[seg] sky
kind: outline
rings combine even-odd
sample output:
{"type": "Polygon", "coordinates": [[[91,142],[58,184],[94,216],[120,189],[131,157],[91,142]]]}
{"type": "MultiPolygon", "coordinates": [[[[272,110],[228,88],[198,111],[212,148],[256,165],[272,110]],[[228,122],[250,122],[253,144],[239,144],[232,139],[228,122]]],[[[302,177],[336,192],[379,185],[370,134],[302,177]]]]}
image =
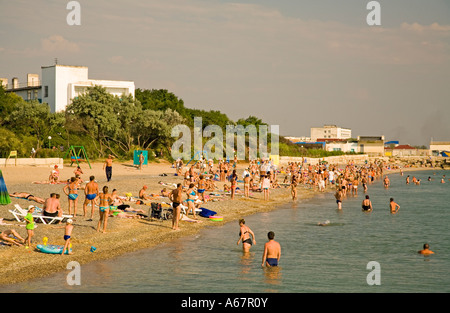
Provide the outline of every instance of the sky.
{"type": "Polygon", "coordinates": [[[450,0],[379,0],[381,25],[369,26],[366,19],[369,12],[366,0],[250,0],[243,1],[209,0],[80,0],[80,25],[68,25],[66,16],[72,12],[66,8],[68,0],[0,0],[0,76],[11,80],[14,76],[25,82],[27,73],[41,74],[41,66],[53,65],[58,58],[58,64],[88,66],[90,79],[131,80],[141,89],[167,89],[183,100],[186,107],[208,110],[219,110],[235,121],[253,115],[272,125],[278,125],[282,136],[310,136],[310,128],[330,124],[352,129],[352,137],[384,135],[386,140],[397,140],[404,144],[429,146],[430,140],[450,141],[450,0]]]}

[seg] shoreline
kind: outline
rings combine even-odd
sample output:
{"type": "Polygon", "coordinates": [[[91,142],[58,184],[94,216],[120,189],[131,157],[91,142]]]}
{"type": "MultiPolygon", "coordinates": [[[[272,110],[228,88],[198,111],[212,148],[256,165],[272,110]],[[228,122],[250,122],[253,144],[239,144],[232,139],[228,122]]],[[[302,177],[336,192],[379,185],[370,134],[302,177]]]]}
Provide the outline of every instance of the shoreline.
{"type": "MultiPolygon", "coordinates": [[[[106,234],[96,232],[98,213],[96,208],[93,221],[86,221],[85,217],[77,216],[74,220],[74,230],[72,238],[73,255],[65,256],[46,254],[37,251],[34,247],[42,242],[42,237],[48,237],[48,244],[63,244],[64,230],[51,225],[38,224],[33,239],[33,248],[0,246],[0,255],[3,261],[3,265],[0,270],[0,286],[18,283],[33,279],[37,279],[66,270],[67,262],[76,261],[81,265],[96,261],[110,259],[131,252],[154,247],[162,243],[194,235],[206,227],[213,227],[236,221],[240,218],[258,213],[276,210],[288,203],[293,203],[289,188],[282,187],[277,189],[271,189],[270,201],[264,201],[262,192],[252,193],[249,200],[238,194],[233,201],[226,195],[222,201],[210,201],[200,206],[217,212],[225,218],[220,222],[212,221],[198,216],[200,223],[180,221],[180,231],[171,230],[171,221],[150,221],[142,219],[127,219],[112,217],[108,218],[108,228],[106,234]],[[91,245],[97,248],[95,252],[90,252],[91,245]]],[[[118,195],[124,195],[127,191],[136,196],[142,185],[147,185],[152,193],[164,188],[159,182],[175,183],[180,182],[180,177],[174,176],[175,169],[167,162],[152,164],[140,171],[133,167],[130,161],[121,163],[114,164],[112,181],[107,184],[101,163],[92,163],[92,169],[86,168],[82,177],[84,181],[91,175],[96,176],[100,190],[103,185],[118,189],[118,195]],[[158,176],[164,172],[168,176],[158,176]]],[[[57,192],[61,194],[61,204],[64,214],[68,213],[67,199],[62,190],[64,185],[32,184],[29,178],[40,174],[43,181],[51,169],[47,168],[25,168],[1,168],[9,192],[27,192],[43,198],[48,197],[49,192],[57,192]],[[22,173],[25,169],[27,174],[22,173]]],[[[8,211],[16,202],[24,208],[31,204],[37,203],[22,199],[11,198],[12,204],[0,207],[0,217],[5,225],[0,225],[0,231],[12,228],[19,232],[22,237],[26,237],[25,229],[13,217],[8,211]]],[[[334,191],[334,185],[328,185],[324,192],[298,185],[298,202],[314,198],[316,195],[334,191]]],[[[75,168],[64,165],[60,177],[65,179],[69,178],[75,168]]],[[[403,168],[403,172],[430,170],[440,171],[440,168],[419,167],[421,168],[403,168]]],[[[134,207],[148,211],[151,206],[131,204],[134,207]]],[[[387,175],[399,173],[400,169],[385,171],[387,175]]],[[[78,205],[78,214],[82,212],[82,204],[84,195],[78,205]]],[[[238,164],[238,169],[244,168],[245,164],[238,164]]]]}

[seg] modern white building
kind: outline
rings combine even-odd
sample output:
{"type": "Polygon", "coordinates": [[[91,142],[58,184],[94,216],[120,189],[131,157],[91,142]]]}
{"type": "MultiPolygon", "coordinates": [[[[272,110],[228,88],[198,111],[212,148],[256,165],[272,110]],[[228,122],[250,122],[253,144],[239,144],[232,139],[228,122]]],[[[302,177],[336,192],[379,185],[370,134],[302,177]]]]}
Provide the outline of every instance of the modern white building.
{"type": "Polygon", "coordinates": [[[347,139],[351,138],[351,129],[339,127],[335,125],[325,125],[322,127],[312,127],[311,130],[311,141],[315,142],[319,139],[347,139]]]}
{"type": "MultiPolygon", "coordinates": [[[[64,111],[67,105],[75,98],[86,91],[87,87],[98,85],[106,88],[106,91],[116,96],[127,95],[132,95],[134,98],[135,90],[135,85],[133,81],[94,80],[88,78],[88,67],[82,66],[71,66],[55,64],[51,66],[41,66],[41,81],[37,74],[27,74],[27,84],[19,84],[17,77],[12,79],[12,85],[6,87],[8,92],[14,92],[26,100],[31,100],[35,99],[49,104],[51,112],[57,112],[64,111]]],[[[4,79],[2,82],[4,86],[4,79]]]]}

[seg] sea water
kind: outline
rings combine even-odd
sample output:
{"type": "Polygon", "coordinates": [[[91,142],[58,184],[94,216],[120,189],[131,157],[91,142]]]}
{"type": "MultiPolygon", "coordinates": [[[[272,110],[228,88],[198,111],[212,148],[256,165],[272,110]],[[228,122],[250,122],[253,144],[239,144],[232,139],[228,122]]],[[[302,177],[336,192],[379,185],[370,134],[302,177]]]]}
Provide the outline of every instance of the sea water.
{"type": "MultiPolygon", "coordinates": [[[[195,236],[181,239],[152,248],[125,255],[112,260],[100,261],[80,266],[80,285],[69,285],[66,280],[69,270],[45,278],[0,288],[0,292],[82,292],[211,293],[258,293],[263,292],[274,293],[397,292],[407,293],[426,292],[450,292],[450,237],[448,227],[450,223],[450,171],[415,171],[389,175],[392,184],[387,190],[379,180],[369,185],[367,193],[373,203],[373,213],[362,212],[361,203],[365,195],[360,185],[357,196],[348,195],[339,212],[332,193],[324,193],[310,200],[301,200],[283,206],[277,210],[245,217],[246,223],[256,234],[256,244],[252,246],[250,253],[244,254],[241,245],[237,245],[239,225],[235,222],[205,229],[195,236]],[[269,231],[274,231],[276,240],[281,244],[282,252],[278,268],[261,268],[263,247],[269,231]],[[389,200],[392,196],[401,207],[397,215],[389,212],[389,200]],[[418,254],[424,243],[428,243],[435,254],[428,256],[418,254]],[[407,174],[421,179],[421,185],[405,184],[407,174]],[[374,260],[379,266],[376,273],[371,265],[374,260]],[[320,227],[316,224],[329,220],[329,225],[320,227]],[[378,284],[368,283],[377,274],[378,284]],[[440,182],[443,175],[447,177],[444,185],[440,182]]],[[[291,196],[286,188],[287,197],[291,196]]]]}

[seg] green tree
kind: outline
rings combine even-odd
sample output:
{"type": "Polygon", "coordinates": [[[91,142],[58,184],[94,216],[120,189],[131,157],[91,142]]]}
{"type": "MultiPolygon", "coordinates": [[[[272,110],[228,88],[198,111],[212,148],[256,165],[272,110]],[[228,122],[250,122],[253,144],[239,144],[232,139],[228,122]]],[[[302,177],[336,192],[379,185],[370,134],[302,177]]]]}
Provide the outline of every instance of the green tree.
{"type": "Polygon", "coordinates": [[[25,102],[22,98],[14,93],[7,93],[3,86],[0,86],[0,125],[4,124],[5,120],[14,110],[18,104],[25,102]]]}
{"type": "Polygon", "coordinates": [[[15,105],[14,109],[6,120],[11,127],[22,134],[27,134],[35,136],[37,143],[37,149],[41,148],[41,143],[48,135],[51,128],[50,119],[50,110],[48,104],[44,103],[39,103],[36,99],[31,101],[24,101],[15,105]]]}
{"type": "Polygon", "coordinates": [[[119,98],[114,96],[106,91],[106,88],[99,86],[95,86],[93,87],[88,87],[86,92],[73,100],[66,108],[66,112],[69,116],[72,115],[79,117],[78,121],[82,123],[80,126],[83,131],[92,138],[92,142],[102,157],[105,153],[105,148],[109,148],[113,154],[117,155],[111,148],[110,144],[108,142],[108,138],[114,138],[118,132],[120,127],[120,121],[119,121],[116,107],[120,105],[119,98]]]}
{"type": "Polygon", "coordinates": [[[179,113],[170,109],[164,111],[144,110],[137,121],[134,131],[135,131],[138,146],[148,149],[157,141],[160,145],[168,146],[172,143],[173,139],[171,136],[171,132],[173,127],[179,124],[183,124],[185,120],[179,113]]]}

